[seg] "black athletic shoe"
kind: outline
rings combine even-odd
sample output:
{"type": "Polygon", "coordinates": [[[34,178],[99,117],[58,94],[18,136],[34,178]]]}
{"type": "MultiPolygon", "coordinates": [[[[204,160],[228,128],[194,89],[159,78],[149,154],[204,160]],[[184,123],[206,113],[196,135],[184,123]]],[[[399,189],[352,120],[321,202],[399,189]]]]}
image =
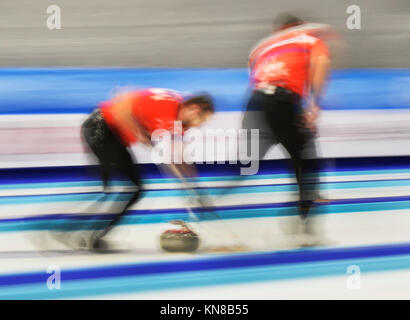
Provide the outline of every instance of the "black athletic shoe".
{"type": "Polygon", "coordinates": [[[89,243],[89,247],[91,251],[99,252],[103,252],[109,250],[107,241],[103,240],[103,234],[101,230],[95,230],[91,235],[90,241],[89,243]]]}
{"type": "Polygon", "coordinates": [[[305,200],[307,201],[299,201],[299,212],[300,216],[303,220],[308,218],[309,212],[315,204],[314,201],[310,200],[305,200]]]}
{"type": "Polygon", "coordinates": [[[91,241],[91,247],[90,249],[95,252],[102,253],[107,253],[111,250],[110,249],[108,242],[100,238],[98,238],[91,241]]]}

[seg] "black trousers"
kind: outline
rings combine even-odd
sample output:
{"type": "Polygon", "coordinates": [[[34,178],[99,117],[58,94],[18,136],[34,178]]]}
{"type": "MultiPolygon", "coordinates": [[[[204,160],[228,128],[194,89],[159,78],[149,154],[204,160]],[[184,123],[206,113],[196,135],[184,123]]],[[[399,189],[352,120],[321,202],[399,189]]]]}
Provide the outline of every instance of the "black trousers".
{"type": "Polygon", "coordinates": [[[300,213],[302,217],[306,216],[313,202],[318,196],[318,173],[319,169],[313,132],[302,125],[301,118],[303,112],[300,97],[290,91],[281,88],[277,88],[274,94],[269,94],[259,91],[254,91],[248,103],[246,111],[243,120],[242,127],[246,129],[259,129],[259,160],[261,160],[270,148],[278,143],[282,145],[290,155],[293,169],[295,173],[299,189],[299,203],[300,213]]]}
{"type": "Polygon", "coordinates": [[[99,168],[105,191],[109,180],[116,169],[136,185],[137,190],[120,213],[116,216],[100,234],[99,236],[102,237],[118,223],[125,214],[129,207],[135,203],[140,198],[141,192],[141,180],[138,166],[134,166],[134,161],[132,156],[126,147],[122,143],[118,137],[110,130],[99,111],[95,111],[82,125],[82,136],[88,146],[97,158],[99,163],[99,168]]]}

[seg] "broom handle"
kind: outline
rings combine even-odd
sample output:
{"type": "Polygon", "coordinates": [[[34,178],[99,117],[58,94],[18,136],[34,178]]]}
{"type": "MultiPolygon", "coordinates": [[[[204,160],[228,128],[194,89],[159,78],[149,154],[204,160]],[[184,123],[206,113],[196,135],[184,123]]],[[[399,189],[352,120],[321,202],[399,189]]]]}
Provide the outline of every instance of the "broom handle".
{"type": "MultiPolygon", "coordinates": [[[[195,188],[195,187],[192,183],[188,182],[184,176],[178,168],[172,163],[165,163],[165,164],[172,172],[191,192],[197,196],[197,200],[202,207],[208,207],[203,200],[203,198],[195,188]]],[[[221,221],[225,227],[237,241],[243,245],[243,243],[241,239],[228,227],[221,217],[215,213],[215,214],[221,221]]],[[[194,218],[197,222],[200,222],[200,220],[197,216],[193,211],[191,207],[189,207],[188,210],[189,215],[194,218]]],[[[152,145],[149,145],[150,148],[152,148],[152,145]]]]}
{"type": "MultiPolygon", "coordinates": [[[[193,185],[188,182],[178,168],[172,163],[168,164],[166,164],[171,170],[181,181],[187,188],[197,196],[201,206],[204,207],[208,207],[210,206],[206,206],[201,195],[195,190],[193,185]]],[[[221,221],[225,227],[231,234],[234,238],[242,244],[242,240],[237,236],[237,234],[232,231],[226,224],[221,217],[215,213],[214,213],[221,221]]],[[[193,213],[191,208],[189,208],[188,212],[194,216],[195,216],[197,221],[201,220],[193,213]]]]}

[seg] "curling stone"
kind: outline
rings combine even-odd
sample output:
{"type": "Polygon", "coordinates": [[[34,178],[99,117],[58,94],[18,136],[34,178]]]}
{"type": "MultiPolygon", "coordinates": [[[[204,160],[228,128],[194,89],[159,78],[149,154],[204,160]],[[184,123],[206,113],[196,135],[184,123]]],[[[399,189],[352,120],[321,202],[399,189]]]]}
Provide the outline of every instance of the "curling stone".
{"type": "Polygon", "coordinates": [[[172,221],[171,223],[181,226],[181,228],[175,229],[170,229],[163,232],[160,237],[160,246],[162,250],[169,252],[193,252],[198,249],[200,243],[199,236],[194,232],[182,221],[172,221]]]}

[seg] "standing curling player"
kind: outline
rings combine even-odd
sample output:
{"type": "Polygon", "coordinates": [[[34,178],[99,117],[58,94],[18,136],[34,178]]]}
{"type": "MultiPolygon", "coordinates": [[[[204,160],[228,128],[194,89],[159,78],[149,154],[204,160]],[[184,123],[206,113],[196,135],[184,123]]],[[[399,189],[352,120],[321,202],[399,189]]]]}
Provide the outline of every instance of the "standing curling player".
{"type": "Polygon", "coordinates": [[[311,170],[318,171],[314,139],[316,128],[316,123],[320,110],[318,100],[328,72],[330,62],[327,45],[314,34],[318,32],[323,32],[327,27],[323,25],[307,23],[298,18],[288,15],[281,15],[274,24],[274,29],[272,34],[258,43],[251,51],[248,63],[253,91],[243,119],[243,128],[249,129],[256,128],[260,129],[259,159],[262,159],[271,146],[280,143],[289,153],[297,180],[299,189],[299,212],[305,229],[304,233],[310,233],[307,221],[308,213],[314,202],[318,199],[318,177],[308,180],[307,175],[306,159],[311,158],[310,164],[311,170]],[[304,98],[310,101],[310,105],[303,110],[302,103],[304,98]],[[250,112],[256,110],[260,112],[250,112]]]}

